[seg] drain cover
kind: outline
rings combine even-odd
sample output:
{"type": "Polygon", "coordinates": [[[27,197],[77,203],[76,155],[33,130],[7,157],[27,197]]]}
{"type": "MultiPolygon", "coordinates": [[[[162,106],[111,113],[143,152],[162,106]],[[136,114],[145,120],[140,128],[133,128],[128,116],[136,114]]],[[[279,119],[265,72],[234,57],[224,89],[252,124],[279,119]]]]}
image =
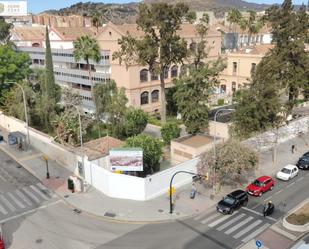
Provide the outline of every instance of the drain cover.
{"type": "Polygon", "coordinates": [[[164,211],[161,209],[159,209],[158,212],[162,213],[164,211]]]}
{"type": "Polygon", "coordinates": [[[64,195],[64,198],[68,198],[70,196],[68,195],[64,195]]]}
{"type": "Polygon", "coordinates": [[[110,217],[114,217],[117,215],[115,213],[107,212],[105,212],[104,216],[110,217]]]}
{"type": "Polygon", "coordinates": [[[82,213],[80,212],[82,211],[78,209],[74,209],[73,211],[78,214],[82,213]]]}
{"type": "Polygon", "coordinates": [[[17,167],[18,168],[22,168],[19,164],[17,167]]]}
{"type": "Polygon", "coordinates": [[[9,160],[4,161],[9,164],[13,162],[13,160],[9,159],[9,160]]]}

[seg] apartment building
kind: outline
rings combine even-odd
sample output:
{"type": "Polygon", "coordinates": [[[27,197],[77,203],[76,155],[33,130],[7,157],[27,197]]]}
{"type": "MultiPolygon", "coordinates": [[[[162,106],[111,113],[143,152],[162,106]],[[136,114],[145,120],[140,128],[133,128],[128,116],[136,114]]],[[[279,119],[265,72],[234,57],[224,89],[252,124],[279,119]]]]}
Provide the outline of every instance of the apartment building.
{"type": "MultiPolygon", "coordinates": [[[[98,31],[94,28],[70,28],[60,28],[56,29],[52,28],[49,29],[50,44],[51,44],[54,67],[54,72],[56,83],[63,87],[68,87],[78,94],[82,97],[82,106],[85,113],[93,113],[95,108],[91,96],[91,84],[88,73],[86,62],[83,60],[76,62],[73,55],[73,41],[79,37],[86,34],[95,37],[98,31]]],[[[30,55],[33,67],[45,67],[45,27],[39,26],[37,27],[15,27],[12,31],[11,39],[17,46],[19,50],[26,52],[30,55]]],[[[92,75],[92,79],[95,84],[103,84],[111,79],[110,54],[109,50],[101,50],[101,59],[99,63],[90,60],[92,75]]]]}

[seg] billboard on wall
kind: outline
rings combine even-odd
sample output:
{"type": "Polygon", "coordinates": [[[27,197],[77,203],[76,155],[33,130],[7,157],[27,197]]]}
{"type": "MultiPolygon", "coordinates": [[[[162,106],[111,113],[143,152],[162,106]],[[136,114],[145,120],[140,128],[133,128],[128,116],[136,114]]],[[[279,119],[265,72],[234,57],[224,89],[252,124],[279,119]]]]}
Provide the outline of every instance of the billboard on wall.
{"type": "Polygon", "coordinates": [[[143,152],[141,148],[117,148],[119,149],[114,149],[110,150],[109,156],[110,160],[110,167],[112,171],[120,170],[121,171],[143,171],[143,152]]]}
{"type": "Polygon", "coordinates": [[[0,16],[23,16],[27,15],[27,1],[0,1],[0,16]]]}

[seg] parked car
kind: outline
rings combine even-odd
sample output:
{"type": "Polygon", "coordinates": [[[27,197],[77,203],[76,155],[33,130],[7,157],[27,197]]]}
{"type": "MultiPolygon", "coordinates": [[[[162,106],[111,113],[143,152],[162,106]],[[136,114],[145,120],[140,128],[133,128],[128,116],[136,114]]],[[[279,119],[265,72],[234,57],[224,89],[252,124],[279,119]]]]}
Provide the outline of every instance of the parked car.
{"type": "Polygon", "coordinates": [[[276,176],[279,179],[287,181],[295,177],[296,175],[297,177],[298,172],[298,168],[294,165],[288,165],[286,166],[279,171],[276,176]]]}
{"type": "Polygon", "coordinates": [[[308,170],[309,170],[309,152],[307,152],[301,156],[298,161],[296,165],[299,169],[308,170]]]}
{"type": "Polygon", "coordinates": [[[224,214],[232,214],[234,211],[242,206],[246,206],[248,202],[248,195],[245,191],[241,190],[235,190],[222,199],[217,205],[217,211],[218,211],[224,214]]]}
{"type": "Polygon", "coordinates": [[[3,236],[2,228],[0,226],[0,249],[5,249],[4,239],[3,236]]]}
{"type": "Polygon", "coordinates": [[[247,186],[246,190],[250,195],[257,196],[262,196],[263,193],[273,189],[274,185],[274,181],[272,177],[268,176],[261,176],[255,180],[249,185],[247,186]]]}

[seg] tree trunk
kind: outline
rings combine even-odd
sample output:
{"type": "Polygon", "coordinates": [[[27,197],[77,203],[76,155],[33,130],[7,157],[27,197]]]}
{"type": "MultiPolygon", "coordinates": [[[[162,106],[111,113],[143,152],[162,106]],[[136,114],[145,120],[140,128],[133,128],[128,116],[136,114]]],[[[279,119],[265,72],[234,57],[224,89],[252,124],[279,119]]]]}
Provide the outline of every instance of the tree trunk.
{"type": "Polygon", "coordinates": [[[161,92],[160,90],[161,102],[161,123],[164,124],[166,123],[166,103],[165,88],[164,75],[164,71],[162,71],[162,73],[160,75],[160,88],[161,92]]]}

